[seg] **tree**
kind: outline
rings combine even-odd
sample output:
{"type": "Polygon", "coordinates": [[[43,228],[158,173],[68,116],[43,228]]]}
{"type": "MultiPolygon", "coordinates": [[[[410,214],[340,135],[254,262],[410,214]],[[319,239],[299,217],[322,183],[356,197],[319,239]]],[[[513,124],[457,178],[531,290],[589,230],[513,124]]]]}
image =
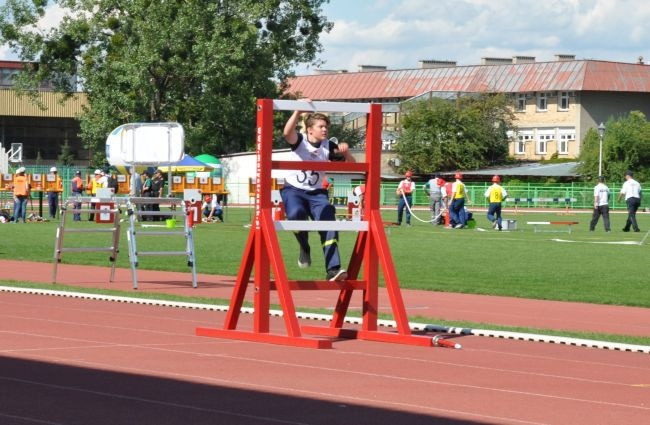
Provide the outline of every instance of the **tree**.
{"type": "MultiPolygon", "coordinates": [[[[632,111],[627,115],[616,118],[610,118],[606,124],[606,130],[603,138],[602,155],[603,174],[607,179],[618,180],[622,179],[626,170],[633,170],[636,178],[642,180],[650,179],[650,124],[643,113],[638,111],[632,111]]],[[[579,161],[578,171],[584,178],[593,180],[597,177],[600,145],[599,136],[595,129],[589,129],[583,140],[579,161]]]]}
{"type": "MultiPolygon", "coordinates": [[[[21,89],[34,92],[42,80],[52,81],[58,90],[71,94],[79,87],[88,95],[89,107],[80,118],[83,141],[92,152],[101,152],[107,135],[115,127],[128,122],[149,122],[174,121],[182,124],[186,132],[186,143],[191,153],[209,152],[215,154],[244,150],[254,145],[255,98],[276,97],[294,64],[313,61],[320,50],[319,35],[333,26],[321,13],[321,5],[329,0],[219,0],[168,1],[144,0],[57,0],[58,4],[70,11],[58,27],[46,33],[37,29],[36,22],[44,13],[47,0],[12,0],[0,10],[0,43],[7,43],[25,61],[32,63],[20,76],[21,89]]],[[[98,164],[103,158],[100,154],[95,160],[98,164]]]]}
{"type": "Polygon", "coordinates": [[[351,148],[359,147],[364,143],[365,139],[365,129],[357,128],[353,128],[349,126],[345,126],[342,121],[332,121],[332,122],[329,128],[329,133],[330,137],[336,137],[339,142],[346,142],[349,146],[351,148]]]}
{"type": "Polygon", "coordinates": [[[401,160],[400,172],[409,169],[417,173],[428,174],[438,171],[462,169],[473,169],[505,162],[508,151],[508,131],[513,129],[514,118],[504,95],[484,95],[460,97],[453,101],[436,98],[415,102],[407,106],[403,119],[403,132],[395,148],[401,160]]]}
{"type": "Polygon", "coordinates": [[[63,165],[68,166],[73,165],[74,157],[71,147],[67,139],[65,139],[64,143],[61,148],[61,152],[57,158],[57,162],[63,165]]]}

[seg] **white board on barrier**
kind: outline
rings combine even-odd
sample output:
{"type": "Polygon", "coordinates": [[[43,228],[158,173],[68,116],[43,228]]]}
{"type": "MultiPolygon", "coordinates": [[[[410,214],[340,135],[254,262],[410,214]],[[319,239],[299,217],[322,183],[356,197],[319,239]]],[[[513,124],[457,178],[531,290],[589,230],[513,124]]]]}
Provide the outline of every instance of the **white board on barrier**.
{"type": "Polygon", "coordinates": [[[184,154],[184,129],[179,123],[130,123],[118,127],[111,132],[107,138],[106,145],[106,156],[110,165],[163,165],[176,163],[182,159],[184,154]]]}
{"type": "Polygon", "coordinates": [[[183,198],[184,201],[192,203],[199,202],[203,201],[202,200],[202,194],[200,189],[184,189],[183,198]]]}

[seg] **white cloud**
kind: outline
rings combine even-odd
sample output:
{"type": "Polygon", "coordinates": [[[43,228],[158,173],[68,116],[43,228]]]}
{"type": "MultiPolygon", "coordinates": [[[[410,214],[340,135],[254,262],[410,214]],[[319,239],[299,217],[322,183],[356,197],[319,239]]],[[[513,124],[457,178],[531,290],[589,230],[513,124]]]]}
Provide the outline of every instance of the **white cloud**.
{"type": "Polygon", "coordinates": [[[58,26],[66,15],[69,13],[69,9],[61,8],[58,4],[54,4],[47,7],[44,16],[38,21],[37,26],[39,29],[46,32],[58,26]]]}
{"type": "Polygon", "coordinates": [[[0,45],[0,60],[18,60],[18,57],[14,54],[13,53],[7,45],[0,45]]]}
{"type": "Polygon", "coordinates": [[[355,70],[358,64],[385,65],[392,69],[417,67],[420,59],[455,60],[460,65],[478,64],[483,56],[510,57],[516,55],[534,56],[539,61],[553,60],[555,54],[574,54],[579,60],[584,58],[633,62],[640,54],[650,58],[650,31],[646,28],[650,17],[650,3],[643,0],[549,0],[542,2],[527,0],[384,0],[374,3],[370,0],[333,0],[323,11],[335,24],[332,32],[321,37],[325,52],[320,57],[327,62],[324,68],[355,70]],[[372,13],[369,6],[376,3],[377,8],[372,13]]]}
{"type": "MultiPolygon", "coordinates": [[[[40,33],[47,33],[58,26],[69,11],[69,9],[62,8],[57,4],[53,4],[46,8],[44,16],[37,21],[34,31],[38,31],[40,33]]],[[[0,59],[11,60],[17,60],[20,58],[14,53],[13,53],[7,45],[0,45],[0,59]]]]}

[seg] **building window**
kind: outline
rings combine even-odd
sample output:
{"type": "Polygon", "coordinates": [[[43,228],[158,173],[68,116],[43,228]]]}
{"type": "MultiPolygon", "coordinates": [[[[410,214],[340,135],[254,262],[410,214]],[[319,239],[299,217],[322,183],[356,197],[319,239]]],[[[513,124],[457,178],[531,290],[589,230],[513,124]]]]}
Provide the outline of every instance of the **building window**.
{"type": "Polygon", "coordinates": [[[5,86],[12,86],[14,83],[14,79],[18,72],[18,71],[14,69],[10,69],[6,68],[7,69],[0,69],[0,85],[5,86]]]}
{"type": "Polygon", "coordinates": [[[568,154],[569,152],[569,142],[575,140],[575,134],[569,133],[564,133],[559,135],[558,150],[558,154],[568,154]]]}
{"type": "Polygon", "coordinates": [[[560,94],[558,101],[558,110],[563,111],[567,111],[569,108],[569,92],[567,91],[561,91],[560,94]]]}
{"type": "Polygon", "coordinates": [[[515,146],[515,154],[518,155],[524,155],[526,152],[526,142],[530,142],[533,138],[532,134],[520,134],[517,136],[517,140],[515,146]]]}
{"type": "Polygon", "coordinates": [[[548,93],[544,92],[541,92],[537,93],[537,110],[540,111],[547,111],[548,99],[548,93]]]}
{"type": "Polygon", "coordinates": [[[526,108],[526,95],[524,94],[517,94],[516,99],[516,111],[519,112],[525,112],[526,108]]]}
{"type": "Polygon", "coordinates": [[[538,134],[537,146],[537,150],[536,154],[543,155],[547,153],[547,146],[549,141],[554,137],[550,134],[540,134],[539,136],[538,134]]]}

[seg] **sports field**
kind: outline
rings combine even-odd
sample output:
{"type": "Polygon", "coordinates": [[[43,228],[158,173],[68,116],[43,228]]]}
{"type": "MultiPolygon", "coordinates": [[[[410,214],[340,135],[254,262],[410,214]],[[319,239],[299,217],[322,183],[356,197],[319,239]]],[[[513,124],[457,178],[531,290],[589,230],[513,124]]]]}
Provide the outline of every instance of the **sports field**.
{"type": "MultiPolygon", "coordinates": [[[[392,227],[396,213],[391,209],[383,211],[387,234],[397,274],[403,288],[542,299],[644,307],[650,307],[650,293],[647,289],[646,267],[650,241],[644,237],[650,228],[650,214],[638,213],[641,233],[621,232],[626,216],[625,212],[612,214],[612,232],[605,234],[601,222],[595,232],[588,232],[589,212],[505,212],[504,218],[517,221],[517,230],[500,232],[492,229],[482,211],[475,211],[477,229],[449,229],[413,219],[411,227],[392,227]],[[575,221],[580,223],[569,230],[567,226],[539,226],[536,233],[528,221],[575,221]]],[[[251,209],[231,207],[226,210],[226,223],[200,224],[194,230],[197,271],[205,274],[237,275],[251,217],[251,209]]],[[[0,249],[0,258],[52,262],[57,222],[36,223],[0,225],[0,231],[5,242],[0,249]]],[[[289,275],[298,279],[322,278],[324,273],[323,259],[314,248],[313,267],[305,270],[296,267],[297,245],[289,232],[280,232],[279,237],[289,275]]],[[[141,258],[139,269],[188,271],[184,257],[151,257],[141,258]]],[[[65,246],[110,246],[110,234],[70,233],[65,236],[65,246]]],[[[137,240],[140,250],[184,249],[184,238],[152,237],[137,240]]],[[[95,252],[64,253],[63,263],[95,265],[108,265],[108,254],[95,252]]],[[[354,243],[355,233],[341,233],[342,260],[345,265],[354,243]]],[[[124,221],[117,267],[129,267],[124,221]]],[[[415,216],[426,221],[429,217],[428,211],[416,209],[415,216]]],[[[318,236],[314,233],[309,236],[313,247],[318,247],[318,236]]],[[[94,228],[105,225],[82,222],[78,226],[94,228]]],[[[29,281],[29,270],[24,279],[29,281]]]]}
{"type": "MultiPolygon", "coordinates": [[[[541,344],[531,339],[483,338],[481,333],[444,336],[463,345],[461,350],[337,339],[332,350],[316,350],[195,336],[196,327],[219,327],[226,315],[218,306],[179,308],[179,301],[230,294],[249,230],[250,210],[229,207],[225,223],[198,225],[195,230],[196,263],[201,279],[198,289],[191,289],[185,257],[140,257],[141,290],[130,289],[125,230],[123,226],[116,282],[108,283],[108,268],[74,264],[109,266],[107,253],[65,252],[59,274],[61,282],[81,282],[79,287],[48,283],[57,223],[33,223],[1,226],[0,260],[18,259],[32,261],[0,261],[0,283],[26,286],[31,279],[50,291],[8,288],[2,289],[2,361],[6,366],[0,380],[12,387],[0,408],[0,422],[9,424],[32,423],[83,423],[106,424],[139,422],[160,424],[265,423],[311,424],[338,423],[546,424],[641,423],[648,414],[647,399],[648,381],[647,350],[584,348],[598,346],[569,343],[541,344]],[[103,288],[122,289],[119,298],[78,294],[103,288]],[[148,304],[136,295],[157,297],[148,304]],[[169,301],[168,295],[182,293],[176,301],[169,301]],[[64,295],[55,289],[74,291],[64,295]]],[[[552,212],[506,215],[517,222],[517,230],[496,232],[478,211],[476,229],[447,229],[414,220],[412,227],[392,227],[396,211],[385,211],[385,229],[401,286],[405,288],[640,306],[645,308],[603,306],[501,297],[402,291],[409,307],[409,320],[419,317],[445,317],[485,324],[504,323],[557,331],[578,330],[576,337],[585,338],[585,332],[617,333],[623,343],[650,345],[647,336],[648,297],[644,277],[648,248],[645,232],[622,233],[624,214],[614,214],[612,232],[587,232],[588,213],[561,214],[552,212]],[[569,234],[565,224],[543,228],[564,233],[536,232],[526,221],[578,221],[569,234]]],[[[291,234],[279,233],[287,271],[294,279],[323,279],[323,259],[314,251],[312,269],[298,269],[296,244],[291,234]]],[[[137,245],[143,250],[183,250],[184,237],[141,237],[137,245]]],[[[65,246],[109,246],[110,233],[67,233],[65,246]]],[[[332,300],[313,291],[298,291],[294,296],[298,308],[314,304],[332,306],[332,300]]],[[[341,239],[343,258],[349,257],[355,234],[345,233],[341,239]]],[[[271,317],[271,331],[283,334],[283,319],[271,317]]],[[[251,315],[244,315],[239,329],[252,329],[251,315]]],[[[639,216],[640,228],[648,229],[648,215],[639,216]]],[[[426,329],[418,335],[434,336],[440,331],[426,329]]],[[[81,222],[81,228],[97,229],[98,224],[81,222]]],[[[312,320],[304,326],[328,326],[312,320]]],[[[418,216],[426,219],[428,211],[415,211],[418,216]]]]}

